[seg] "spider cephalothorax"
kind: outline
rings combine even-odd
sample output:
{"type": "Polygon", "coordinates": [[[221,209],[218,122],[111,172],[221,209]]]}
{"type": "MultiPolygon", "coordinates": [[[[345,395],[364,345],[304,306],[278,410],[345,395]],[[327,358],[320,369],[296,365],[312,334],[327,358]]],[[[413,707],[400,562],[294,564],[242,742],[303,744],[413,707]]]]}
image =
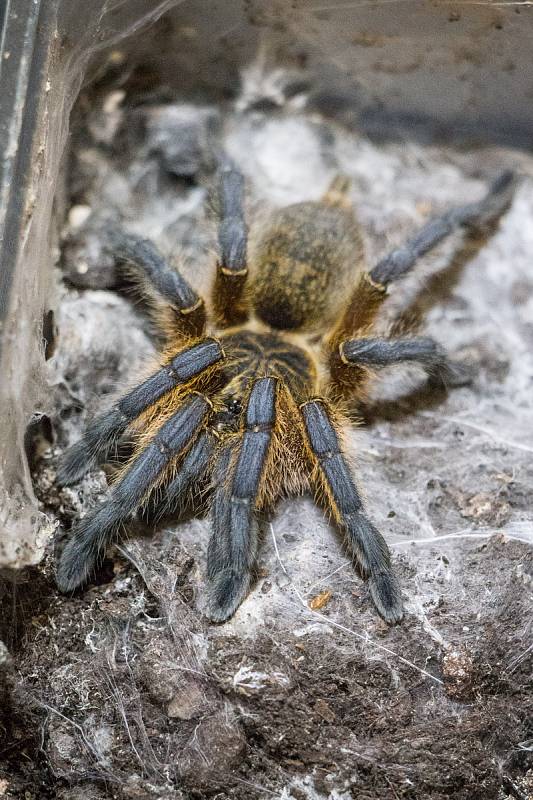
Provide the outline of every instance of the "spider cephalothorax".
{"type": "Polygon", "coordinates": [[[278,498],[310,489],[345,535],[346,542],[369,586],[375,606],[387,622],[399,622],[403,614],[400,588],[392,570],[388,545],[367,517],[343,451],[343,430],[348,423],[340,408],[347,398],[361,397],[375,369],[406,361],[417,362],[445,383],[464,381],[464,372],[449,362],[442,348],[430,337],[382,338],[371,335],[389,284],[411,269],[417,259],[459,226],[478,226],[499,214],[509,200],[512,175],[502,174],[482,201],[454,209],[429,223],[413,239],[365,272],[359,228],[347,200],[345,181],[337,179],[320,203],[299,203],[276,212],[249,246],[243,207],[243,179],[233,166],[220,172],[219,258],[210,311],[178,272],[170,271],[152,243],[126,234],[114,234],[115,253],[135,273],[149,295],[165,342],[158,369],[89,424],[83,438],[67,451],[57,477],[61,484],[72,484],[94,465],[107,459],[124,433],[136,435],[135,452],[120,472],[107,501],[79,521],[59,560],[58,583],[62,590],[72,590],[88,578],[99,558],[132,516],[151,504],[159,514],[176,511],[187,497],[209,486],[212,532],[208,548],[209,617],[218,622],[231,617],[248,592],[258,549],[258,513],[273,508],[278,498]]]}

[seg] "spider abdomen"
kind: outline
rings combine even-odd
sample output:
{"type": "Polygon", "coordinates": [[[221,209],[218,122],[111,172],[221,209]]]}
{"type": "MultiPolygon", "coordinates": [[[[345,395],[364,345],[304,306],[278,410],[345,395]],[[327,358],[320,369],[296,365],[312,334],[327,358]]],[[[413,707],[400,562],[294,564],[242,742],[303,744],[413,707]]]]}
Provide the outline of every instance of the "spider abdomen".
{"type": "Polygon", "coordinates": [[[354,275],[362,263],[363,247],[358,225],[351,209],[325,203],[304,202],[292,205],[275,212],[250,247],[250,260],[254,274],[252,289],[252,302],[257,316],[264,322],[275,329],[312,331],[319,330],[332,322],[345,305],[354,281],[354,275]]]}

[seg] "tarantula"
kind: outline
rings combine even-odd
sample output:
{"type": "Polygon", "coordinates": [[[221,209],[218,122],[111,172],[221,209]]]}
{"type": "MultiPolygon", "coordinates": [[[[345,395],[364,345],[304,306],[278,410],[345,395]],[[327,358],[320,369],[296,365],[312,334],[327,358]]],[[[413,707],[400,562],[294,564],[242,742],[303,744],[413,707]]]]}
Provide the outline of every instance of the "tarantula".
{"type": "Polygon", "coordinates": [[[56,578],[61,591],[71,591],[86,581],[109,545],[132,516],[154,502],[160,515],[176,511],[186,496],[209,484],[212,531],[207,551],[208,616],[219,623],[232,616],[249,591],[258,548],[258,513],[271,509],[280,497],[314,489],[317,500],[341,529],[381,616],[389,623],[399,622],[403,615],[400,586],[392,570],[390,552],[383,536],[367,517],[343,450],[343,431],[349,423],[341,410],[346,401],[362,397],[376,369],[404,362],[416,362],[445,384],[466,382],[464,371],[449,361],[443,348],[430,337],[382,338],[371,335],[389,285],[409,271],[420,257],[460,226],[478,226],[499,215],[509,200],[512,175],[505,172],[494,182],[484,200],[453,209],[425,225],[418,234],[366,272],[360,230],[347,198],[347,182],[338,177],[320,202],[301,202],[276,211],[252,245],[243,210],[244,181],[234,165],[227,165],[219,170],[219,255],[209,314],[203,301],[178,272],[169,269],[152,242],[115,232],[114,246],[118,257],[134,271],[152,300],[164,342],[158,369],[90,423],[81,439],[67,450],[57,476],[63,486],[77,482],[87,471],[110,456],[126,431],[135,433],[135,450],[114,484],[108,499],[78,522],[61,555],[56,578]]]}

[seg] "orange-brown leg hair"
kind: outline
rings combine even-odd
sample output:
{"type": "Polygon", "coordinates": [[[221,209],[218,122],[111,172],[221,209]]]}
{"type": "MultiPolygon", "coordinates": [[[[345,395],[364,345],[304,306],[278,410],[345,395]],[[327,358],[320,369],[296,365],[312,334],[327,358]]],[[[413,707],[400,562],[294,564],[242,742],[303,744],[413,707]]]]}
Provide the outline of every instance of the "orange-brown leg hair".
{"type": "Polygon", "coordinates": [[[368,583],[373,601],[380,615],[389,623],[399,622],[403,616],[400,587],[392,570],[390,552],[384,538],[366,517],[362,502],[343,454],[332,416],[323,400],[317,399],[302,404],[301,408],[310,460],[313,466],[312,480],[320,497],[335,521],[345,533],[347,543],[368,583]]]}
{"type": "Polygon", "coordinates": [[[241,174],[234,167],[230,166],[220,171],[218,196],[220,217],[218,234],[219,248],[219,255],[215,280],[212,292],[212,301],[215,320],[219,327],[230,327],[244,322],[248,316],[248,312],[245,291],[248,276],[247,255],[247,238],[248,234],[243,207],[244,182],[241,174]]]}
{"type": "Polygon", "coordinates": [[[110,246],[125,272],[139,287],[143,295],[148,301],[152,316],[158,329],[162,333],[168,348],[177,348],[189,339],[200,336],[204,330],[206,319],[206,312],[203,300],[177,270],[170,269],[163,257],[152,242],[124,232],[114,230],[109,233],[110,246]]]}
{"type": "Polygon", "coordinates": [[[325,344],[328,350],[333,389],[338,388],[341,396],[346,395],[351,385],[354,392],[361,387],[364,365],[359,363],[359,371],[349,367],[346,358],[346,352],[353,345],[348,340],[354,337],[367,336],[371,331],[385,297],[388,285],[409,272],[421,258],[452,233],[461,228],[478,229],[489,224],[503,212],[511,200],[515,182],[513,173],[505,172],[494,181],[485,196],[479,201],[455,208],[429,222],[403,246],[393,251],[385,257],[368,273],[361,274],[344,314],[325,344]]]}
{"type": "Polygon", "coordinates": [[[258,379],[253,385],[247,402],[243,428],[236,440],[226,442],[220,450],[214,476],[215,490],[211,512],[212,533],[208,547],[207,570],[209,589],[208,615],[213,621],[221,622],[232,616],[249,591],[256,554],[258,537],[257,504],[262,479],[265,473],[276,415],[277,379],[270,377],[258,379]]]}
{"type": "Polygon", "coordinates": [[[134,456],[121,478],[114,486],[108,500],[86,515],[76,526],[60,557],[57,573],[57,584],[62,591],[72,591],[88,579],[107,548],[115,539],[124,525],[146,501],[153,490],[157,488],[194,441],[208,421],[212,406],[207,398],[197,393],[192,393],[179,409],[172,414],[134,456]]]}
{"type": "Polygon", "coordinates": [[[68,449],[64,455],[58,471],[57,481],[61,485],[69,485],[78,481],[92,468],[112,454],[120,437],[141,417],[147,422],[146,416],[165,419],[169,411],[177,407],[182,395],[189,390],[207,389],[224,358],[223,350],[217,339],[207,338],[200,342],[184,348],[146,380],[126,394],[113,405],[110,410],[96,417],[87,427],[82,438],[68,449]]]}

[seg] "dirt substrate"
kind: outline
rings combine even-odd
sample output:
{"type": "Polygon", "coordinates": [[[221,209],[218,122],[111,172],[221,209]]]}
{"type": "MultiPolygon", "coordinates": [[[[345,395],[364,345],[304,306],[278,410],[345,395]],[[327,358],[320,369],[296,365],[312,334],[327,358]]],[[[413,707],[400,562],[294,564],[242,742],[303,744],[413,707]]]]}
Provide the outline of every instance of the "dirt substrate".
{"type": "Polygon", "coordinates": [[[119,223],[154,240],[202,292],[209,290],[216,244],[208,191],[221,145],[237,161],[247,178],[251,219],[290,202],[319,197],[337,171],[349,175],[371,263],[438,211],[481,196],[489,179],[505,166],[513,166],[523,175],[510,210],[486,237],[448,242],[390,297],[388,319],[409,305],[411,319],[425,313],[424,327],[473,370],[473,384],[446,394],[424,388],[424,378],[414,368],[381,379],[364,414],[367,424],[349,439],[371,516],[390,542],[406,601],[406,621],[391,629],[380,621],[336,534],[307,497],[285,502],[264,526],[258,578],[250,596],[229,624],[210,626],[201,613],[209,523],[205,516],[170,522],[154,531],[139,524],[128,541],[110,553],[94,584],[70,598],[55,589],[53,543],[40,567],[2,580],[0,637],[10,650],[0,654],[3,699],[0,721],[0,797],[98,800],[102,798],[217,798],[482,800],[533,797],[532,591],[533,379],[533,161],[524,154],[495,148],[463,150],[409,143],[371,142],[305,110],[302,96],[279,108],[202,107],[105,88],[79,99],[69,171],[67,219],[61,236],[55,342],[49,341],[50,405],[28,435],[37,494],[60,543],[74,519],[107,495],[106,473],[96,470],[74,488],[60,490],[54,483],[59,456],[95,411],[103,408],[155,352],[143,306],[133,304],[105,246],[105,226],[119,223]]]}

